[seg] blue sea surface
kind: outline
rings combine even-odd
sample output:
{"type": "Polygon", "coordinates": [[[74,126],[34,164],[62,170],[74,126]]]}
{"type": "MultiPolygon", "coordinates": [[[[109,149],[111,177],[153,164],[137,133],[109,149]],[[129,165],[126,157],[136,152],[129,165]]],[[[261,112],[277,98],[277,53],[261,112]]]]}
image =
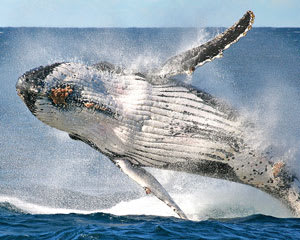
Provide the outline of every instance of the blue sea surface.
{"type": "Polygon", "coordinates": [[[281,219],[263,215],[252,215],[247,217],[228,219],[211,219],[203,221],[193,221],[183,220],[172,217],[165,217],[138,215],[119,216],[102,213],[97,213],[85,215],[77,214],[58,214],[36,215],[13,212],[6,207],[1,207],[0,232],[1,239],[96,239],[299,239],[300,219],[290,218],[281,219]]]}
{"type": "MultiPolygon", "coordinates": [[[[57,62],[75,61],[90,65],[104,60],[126,68],[136,69],[141,72],[146,69],[159,67],[168,58],[204,42],[225,29],[221,28],[196,29],[192,28],[130,28],[126,29],[110,28],[101,29],[49,28],[0,28],[0,239],[300,239],[300,219],[294,217],[282,203],[257,189],[235,183],[184,173],[162,170],[148,169],[162,184],[191,220],[178,219],[171,209],[151,195],[146,196],[143,190],[115,167],[107,158],[83,143],[71,140],[66,133],[48,127],[35,118],[28,110],[16,94],[15,85],[19,76],[32,68],[57,62]]],[[[250,118],[252,122],[262,130],[259,145],[269,145],[275,159],[283,160],[299,176],[300,170],[300,28],[254,28],[247,35],[224,52],[224,57],[213,61],[197,69],[193,76],[184,80],[224,100],[250,118]]]]}

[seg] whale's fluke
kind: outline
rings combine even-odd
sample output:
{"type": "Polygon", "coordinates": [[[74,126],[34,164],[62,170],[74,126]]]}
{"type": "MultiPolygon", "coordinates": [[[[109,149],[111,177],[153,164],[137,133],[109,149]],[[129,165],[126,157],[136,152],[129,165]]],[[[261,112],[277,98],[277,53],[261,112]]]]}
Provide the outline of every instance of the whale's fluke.
{"type": "Polygon", "coordinates": [[[255,17],[252,11],[247,11],[245,15],[236,23],[231,27],[221,34],[220,34],[213,39],[200,46],[194,48],[173,57],[168,60],[164,63],[160,72],[159,73],[160,76],[167,77],[174,76],[180,74],[189,74],[193,72],[196,68],[214,59],[222,56],[222,52],[236,42],[248,32],[252,27],[253,22],[255,17]]]}

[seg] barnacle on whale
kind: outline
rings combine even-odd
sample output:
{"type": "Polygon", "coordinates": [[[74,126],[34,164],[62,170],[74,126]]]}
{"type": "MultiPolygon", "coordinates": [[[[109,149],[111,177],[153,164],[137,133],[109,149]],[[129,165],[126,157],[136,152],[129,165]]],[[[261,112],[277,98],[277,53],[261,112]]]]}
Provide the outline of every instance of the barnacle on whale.
{"type": "Polygon", "coordinates": [[[66,105],[66,99],[73,91],[70,86],[66,86],[65,88],[55,88],[51,89],[50,97],[52,100],[54,104],[62,104],[66,105]]]}

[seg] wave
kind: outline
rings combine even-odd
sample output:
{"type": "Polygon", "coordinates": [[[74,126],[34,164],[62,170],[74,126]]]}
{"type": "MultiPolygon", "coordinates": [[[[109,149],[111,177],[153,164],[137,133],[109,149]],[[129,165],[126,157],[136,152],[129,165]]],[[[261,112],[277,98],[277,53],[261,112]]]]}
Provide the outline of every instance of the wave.
{"type": "MultiPolygon", "coordinates": [[[[167,219],[174,222],[196,220],[194,219],[186,220],[178,219],[177,215],[170,212],[168,214],[163,207],[160,207],[158,203],[151,207],[157,207],[156,212],[151,211],[151,208],[145,211],[149,203],[153,204],[152,197],[145,197],[127,202],[123,202],[110,209],[106,209],[90,211],[79,210],[75,209],[55,208],[29,203],[14,197],[4,196],[0,196],[0,215],[3,216],[3,212],[14,214],[47,215],[63,215],[78,216],[100,220],[120,221],[124,222],[129,221],[143,221],[147,220],[150,221],[158,219],[167,219]],[[136,206],[136,211],[132,211],[131,207],[136,206]],[[143,209],[139,208],[143,206],[143,209]]],[[[289,221],[300,222],[300,218],[294,218],[288,217],[284,218],[280,218],[268,215],[260,214],[254,214],[243,217],[213,218],[199,219],[195,222],[201,221],[201,222],[205,221],[214,222],[214,221],[221,222],[239,224],[266,223],[266,222],[273,223],[283,223],[289,221]]]]}
{"type": "MultiPolygon", "coordinates": [[[[299,235],[300,218],[278,218],[261,214],[254,214],[244,217],[235,217],[219,218],[197,219],[201,221],[182,220],[176,217],[168,207],[164,208],[164,204],[160,204],[156,198],[149,196],[117,204],[113,208],[91,211],[86,211],[64,208],[53,208],[46,206],[30,203],[15,197],[5,196],[0,196],[0,238],[15,239],[99,239],[107,238],[112,239],[168,239],[172,238],[177,239],[203,239],[214,238],[218,239],[222,238],[231,239],[243,238],[247,239],[260,238],[272,239],[275,235],[280,239],[298,239],[299,235]]],[[[224,209],[228,208],[228,206],[224,206],[224,209]]]]}
{"type": "Polygon", "coordinates": [[[26,214],[69,214],[73,213],[78,214],[85,214],[104,213],[123,216],[126,215],[147,215],[168,216],[172,216],[177,217],[177,215],[170,209],[163,204],[157,198],[153,197],[144,197],[137,199],[129,201],[123,201],[110,208],[104,209],[98,209],[90,211],[67,208],[58,208],[46,206],[28,202],[16,197],[6,196],[0,196],[0,209],[15,213],[26,214]]]}
{"type": "MultiPolygon", "coordinates": [[[[213,185],[211,189],[202,189],[195,190],[191,193],[179,193],[169,192],[172,196],[186,214],[190,220],[201,221],[208,219],[227,219],[250,216],[251,215],[261,213],[278,217],[291,217],[288,211],[281,206],[281,203],[272,201],[272,198],[263,193],[249,199],[249,193],[251,196],[251,189],[238,196],[234,194],[234,190],[232,185],[224,185],[222,190],[215,191],[213,185]],[[229,191],[228,186],[235,197],[229,197],[227,192],[229,191]]],[[[124,200],[116,203],[112,206],[87,210],[79,207],[75,208],[65,205],[61,205],[58,207],[49,206],[46,202],[34,203],[30,201],[21,199],[20,197],[5,195],[0,196],[0,206],[2,210],[12,213],[27,214],[85,214],[83,215],[99,213],[110,214],[118,216],[138,215],[141,216],[178,217],[171,209],[154,196],[150,195],[130,200],[124,200]]],[[[238,188],[236,191],[241,192],[238,188]]]]}
{"type": "Polygon", "coordinates": [[[140,215],[118,216],[107,213],[100,213],[82,214],[76,213],[74,214],[34,215],[29,214],[3,215],[3,208],[9,210],[14,206],[10,204],[0,204],[0,214],[1,218],[0,231],[0,239],[89,239],[174,239],[230,239],[252,239],[256,238],[273,239],[275,235],[277,239],[298,239],[300,219],[294,219],[288,218],[282,219],[259,214],[240,218],[218,219],[210,219],[202,221],[194,221],[184,220],[173,217],[152,216],[140,215]]]}

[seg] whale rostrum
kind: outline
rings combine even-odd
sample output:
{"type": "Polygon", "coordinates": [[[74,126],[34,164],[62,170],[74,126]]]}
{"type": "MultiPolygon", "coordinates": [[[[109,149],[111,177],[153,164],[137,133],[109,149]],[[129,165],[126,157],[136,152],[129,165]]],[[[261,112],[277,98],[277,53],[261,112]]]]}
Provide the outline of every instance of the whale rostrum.
{"type": "Polygon", "coordinates": [[[247,136],[252,130],[251,124],[235,110],[222,101],[203,91],[176,79],[177,75],[193,73],[197,68],[205,63],[222,56],[223,51],[242,37],[251,29],[255,15],[249,10],[238,22],[221,34],[200,46],[196,47],[171,58],[164,63],[160,69],[153,69],[143,73],[126,70],[104,61],[90,66],[78,63],[57,63],[44,67],[40,67],[27,72],[20,77],[16,86],[17,92],[34,116],[54,128],[67,132],[72,139],[83,141],[106,156],[126,174],[144,188],[147,194],[153,194],[168,205],[182,218],[188,218],[163,187],[144,167],[150,167],[180,171],[246,184],[266,192],[285,203],[296,215],[300,214],[299,182],[283,162],[272,162],[267,155],[260,153],[247,140],[247,136]]]}

